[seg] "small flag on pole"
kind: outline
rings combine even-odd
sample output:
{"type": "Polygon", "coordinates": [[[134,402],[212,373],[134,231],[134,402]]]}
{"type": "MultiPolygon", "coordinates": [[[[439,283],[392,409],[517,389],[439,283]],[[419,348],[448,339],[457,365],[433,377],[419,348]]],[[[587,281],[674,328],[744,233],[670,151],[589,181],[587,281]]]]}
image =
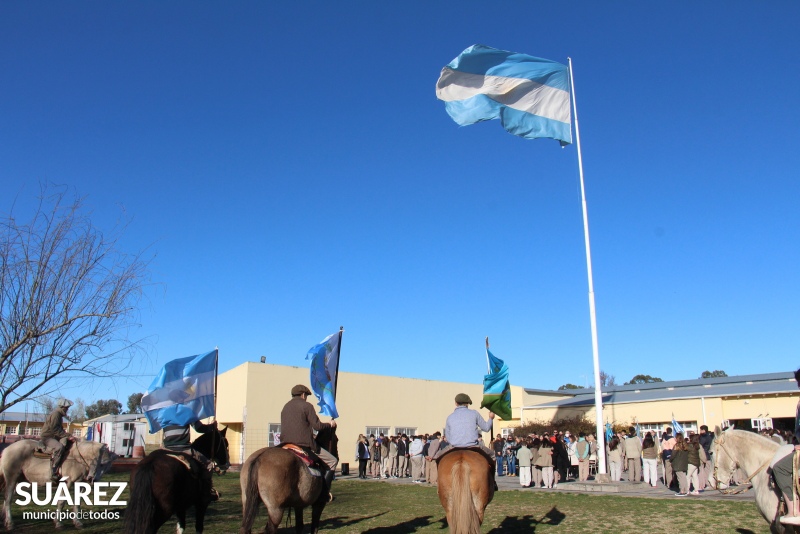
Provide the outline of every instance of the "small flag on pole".
{"type": "Polygon", "coordinates": [[[495,49],[484,45],[477,44],[468,48],[442,69],[436,88],[437,98],[446,102],[446,110],[456,123],[463,126],[486,120],[499,119],[502,125],[508,132],[527,139],[552,138],[560,141],[562,146],[572,143],[569,70],[567,66],[556,62],[527,55],[495,49]]]}
{"type": "Polygon", "coordinates": [[[608,441],[609,443],[613,436],[613,429],[611,424],[606,422],[605,427],[605,435],[607,443],[608,441]]]}
{"type": "Polygon", "coordinates": [[[142,409],[150,425],[150,434],[155,433],[162,428],[171,425],[186,425],[205,418],[215,416],[214,389],[218,351],[214,350],[204,354],[177,359],[169,362],[163,367],[141,400],[142,409]]]}
{"type": "Polygon", "coordinates": [[[485,375],[484,380],[484,393],[481,408],[487,408],[497,415],[503,420],[508,420],[512,419],[511,401],[511,395],[509,379],[509,369],[503,361],[492,354],[487,346],[486,352],[489,363],[489,374],[485,375]]]}
{"type": "Polygon", "coordinates": [[[675,433],[684,433],[684,429],[676,420],[673,412],[672,417],[672,423],[673,429],[675,433]]]}
{"type": "Polygon", "coordinates": [[[311,359],[310,370],[310,378],[311,388],[318,400],[319,412],[334,418],[340,417],[335,404],[336,388],[336,373],[340,352],[340,332],[328,336],[321,342],[310,349],[305,359],[311,359]]]}

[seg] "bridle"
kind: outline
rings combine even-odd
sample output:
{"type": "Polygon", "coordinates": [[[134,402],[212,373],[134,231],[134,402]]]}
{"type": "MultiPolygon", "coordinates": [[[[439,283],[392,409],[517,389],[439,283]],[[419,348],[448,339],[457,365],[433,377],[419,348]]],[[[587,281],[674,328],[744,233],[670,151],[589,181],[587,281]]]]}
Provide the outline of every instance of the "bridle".
{"type": "Polygon", "coordinates": [[[92,467],[80,451],[79,442],[75,441],[73,445],[73,449],[75,450],[78,456],[83,463],[87,469],[87,476],[86,478],[87,482],[92,483],[94,480],[96,472],[100,462],[100,456],[99,454],[93,471],[92,467]]]}
{"type": "Polygon", "coordinates": [[[714,438],[714,463],[713,476],[715,484],[715,489],[723,495],[734,495],[748,490],[754,486],[750,481],[769,465],[771,459],[768,460],[752,473],[742,484],[735,488],[721,489],[718,474],[718,466],[720,457],[719,452],[720,447],[734,464],[731,473],[741,466],[725,446],[724,432],[722,432],[714,438]]]}

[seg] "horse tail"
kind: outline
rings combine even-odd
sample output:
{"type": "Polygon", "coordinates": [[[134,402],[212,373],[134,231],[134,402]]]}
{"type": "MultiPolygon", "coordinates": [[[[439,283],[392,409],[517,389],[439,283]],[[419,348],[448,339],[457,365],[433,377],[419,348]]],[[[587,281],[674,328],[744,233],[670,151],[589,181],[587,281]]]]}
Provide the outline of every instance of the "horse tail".
{"type": "Polygon", "coordinates": [[[148,534],[156,532],[155,524],[156,506],[155,498],[152,491],[155,475],[155,467],[153,461],[142,461],[138,466],[134,476],[131,481],[131,492],[125,514],[123,534],[148,534]]]}
{"type": "Polygon", "coordinates": [[[448,520],[451,534],[479,534],[481,522],[473,500],[470,485],[470,477],[471,471],[469,463],[463,459],[455,462],[451,469],[451,487],[450,504],[451,516],[448,520]]]}
{"type": "Polygon", "coordinates": [[[250,533],[257,514],[260,501],[258,473],[261,455],[258,455],[249,466],[247,472],[248,477],[246,486],[243,490],[243,499],[245,502],[243,509],[241,533],[250,533]]]}

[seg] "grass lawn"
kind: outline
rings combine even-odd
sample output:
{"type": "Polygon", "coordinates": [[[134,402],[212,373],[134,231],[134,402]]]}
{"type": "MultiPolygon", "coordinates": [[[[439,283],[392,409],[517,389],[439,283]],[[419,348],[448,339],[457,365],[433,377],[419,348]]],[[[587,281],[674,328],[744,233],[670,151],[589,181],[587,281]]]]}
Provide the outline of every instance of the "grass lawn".
{"type": "MultiPolygon", "coordinates": [[[[497,493],[487,509],[482,531],[494,533],[526,533],[630,532],[643,531],[665,533],[679,532],[724,533],[768,533],[767,524],[758,513],[753,502],[743,502],[679,499],[652,499],[612,496],[581,495],[568,493],[527,491],[503,491],[497,493]]],[[[336,500],[324,510],[321,531],[345,533],[399,534],[417,532],[446,532],[443,510],[439,503],[435,488],[370,481],[345,480],[334,483],[336,500]]],[[[223,495],[221,501],[213,503],[207,514],[205,532],[209,534],[232,534],[238,532],[241,510],[238,472],[215,478],[215,485],[223,495]]],[[[53,533],[52,523],[45,520],[22,520],[21,507],[14,505],[15,532],[30,533],[53,533]]],[[[95,534],[121,532],[121,521],[86,520],[83,532],[95,534]]],[[[267,519],[262,507],[255,531],[261,531],[267,519]]],[[[175,533],[174,517],[159,532],[175,533]]],[[[110,481],[127,481],[127,475],[120,474],[103,477],[110,481]]],[[[191,509],[187,521],[187,533],[195,531],[191,509]]],[[[295,532],[284,520],[281,532],[295,532]]],[[[76,531],[70,522],[66,522],[64,531],[76,531]]],[[[124,515],[124,508],[108,507],[124,515]]],[[[28,506],[25,510],[42,510],[42,507],[28,506]]],[[[306,522],[310,521],[310,509],[306,514],[306,522]]]]}

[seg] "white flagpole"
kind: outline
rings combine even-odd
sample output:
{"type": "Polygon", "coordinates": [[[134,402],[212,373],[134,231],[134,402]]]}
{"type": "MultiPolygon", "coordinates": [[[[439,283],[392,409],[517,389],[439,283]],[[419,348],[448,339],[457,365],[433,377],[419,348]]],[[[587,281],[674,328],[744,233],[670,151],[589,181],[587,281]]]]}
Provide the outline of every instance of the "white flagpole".
{"type": "Polygon", "coordinates": [[[605,449],[605,438],[603,426],[602,407],[602,397],[600,377],[599,355],[594,294],[588,220],[588,215],[585,191],[577,108],[574,81],[571,58],[568,58],[570,75],[570,84],[572,96],[572,102],[575,120],[576,145],[578,157],[583,219],[588,279],[588,291],[590,314],[593,356],[595,392],[596,430],[598,466],[597,464],[598,474],[606,474],[605,449]]]}

